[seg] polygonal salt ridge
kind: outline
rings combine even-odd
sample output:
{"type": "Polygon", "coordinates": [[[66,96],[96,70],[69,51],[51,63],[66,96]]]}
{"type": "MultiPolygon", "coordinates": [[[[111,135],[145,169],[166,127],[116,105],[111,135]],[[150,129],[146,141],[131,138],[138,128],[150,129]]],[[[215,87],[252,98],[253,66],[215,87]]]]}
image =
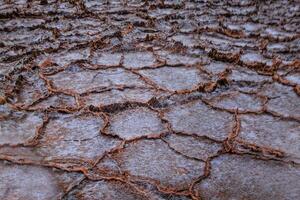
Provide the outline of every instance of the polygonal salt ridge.
{"type": "Polygon", "coordinates": [[[47,30],[41,29],[30,30],[24,31],[24,29],[20,29],[12,32],[1,32],[4,34],[1,34],[0,39],[2,43],[6,46],[13,47],[11,46],[18,45],[25,45],[23,46],[31,45],[35,45],[41,43],[46,40],[52,39],[53,35],[52,32],[47,30]]]}
{"type": "Polygon", "coordinates": [[[237,199],[264,199],[268,200],[279,199],[296,199],[300,194],[298,189],[300,185],[299,181],[300,177],[300,169],[291,165],[269,160],[259,160],[249,156],[225,155],[216,158],[211,161],[211,175],[196,185],[195,190],[201,195],[202,199],[214,199],[218,200],[237,199]]]}
{"type": "Polygon", "coordinates": [[[299,58],[299,54],[296,53],[299,52],[300,48],[300,38],[298,38],[288,43],[289,48],[290,52],[292,52],[296,54],[297,56],[298,54],[297,58],[299,58]]]}
{"type": "Polygon", "coordinates": [[[90,93],[86,95],[83,97],[85,105],[92,105],[98,107],[124,103],[131,102],[135,102],[147,104],[153,97],[158,98],[162,96],[165,96],[165,93],[163,93],[154,89],[146,88],[127,88],[125,89],[112,89],[108,91],[104,91],[99,93],[90,93]]]}
{"type": "Polygon", "coordinates": [[[266,47],[267,51],[271,53],[282,53],[289,52],[289,47],[288,43],[269,43],[266,47]]]}
{"type": "MultiPolygon", "coordinates": [[[[50,39],[46,40],[41,43],[34,45],[28,46],[25,51],[25,52],[22,53],[30,54],[34,54],[33,52],[45,52],[53,50],[58,50],[60,46],[60,42],[57,40],[48,40],[50,39]]],[[[32,61],[29,58],[27,59],[30,61],[32,61]]],[[[24,55],[25,54],[21,55],[24,56],[24,55]]],[[[37,55],[33,55],[35,56],[37,55]]]]}
{"type": "Polygon", "coordinates": [[[247,35],[245,36],[249,36],[258,35],[260,32],[264,27],[264,25],[262,24],[250,22],[246,22],[246,23],[241,24],[241,28],[242,26],[244,33],[247,35]]]}
{"type": "Polygon", "coordinates": [[[240,81],[255,82],[270,82],[272,81],[272,77],[268,76],[266,76],[259,74],[255,71],[251,69],[243,67],[237,66],[233,66],[232,68],[232,72],[229,76],[229,79],[236,82],[240,81]]]}
{"type": "MultiPolygon", "coordinates": [[[[100,32],[101,34],[105,32],[105,28],[107,28],[107,26],[101,27],[88,27],[84,25],[83,25],[79,27],[74,27],[66,26],[70,28],[66,31],[60,31],[56,29],[55,28],[57,34],[56,35],[56,40],[61,42],[62,43],[66,44],[68,48],[72,47],[76,48],[77,47],[90,46],[92,47],[93,42],[98,41],[99,41],[99,36],[100,32]]],[[[68,19],[71,21],[74,19],[68,19]]]]}
{"type": "Polygon", "coordinates": [[[123,181],[113,180],[100,180],[98,181],[84,181],[81,185],[77,187],[67,195],[66,199],[77,199],[78,197],[82,199],[97,200],[101,199],[102,200],[116,199],[121,200],[121,199],[132,200],[147,200],[150,198],[147,193],[140,190],[135,186],[132,184],[127,183],[123,181]]]}
{"type": "Polygon", "coordinates": [[[73,109],[73,110],[77,108],[77,104],[75,98],[75,97],[63,94],[52,94],[44,98],[42,98],[30,105],[28,109],[31,110],[44,110],[63,109],[73,109]]]}
{"type": "Polygon", "coordinates": [[[150,138],[154,138],[158,137],[167,131],[166,125],[162,123],[162,121],[158,113],[153,111],[148,108],[138,107],[138,108],[126,110],[111,117],[109,121],[110,121],[110,125],[108,128],[107,133],[112,135],[116,135],[123,139],[128,140],[132,140],[136,138],[145,137],[150,138]]]}
{"type": "Polygon", "coordinates": [[[244,48],[244,50],[251,49],[257,49],[261,48],[262,43],[260,42],[262,41],[257,41],[256,39],[250,38],[241,38],[243,39],[238,39],[234,40],[233,45],[235,48],[239,48],[240,49],[240,53],[244,52],[243,51],[244,48]]]}
{"type": "Polygon", "coordinates": [[[13,11],[13,9],[12,9],[14,6],[18,8],[22,8],[20,7],[27,5],[27,2],[25,1],[18,1],[20,2],[15,2],[10,4],[6,3],[2,3],[0,8],[1,14],[6,14],[8,15],[12,13],[13,11]]]}
{"type": "Polygon", "coordinates": [[[120,165],[120,167],[124,172],[128,172],[133,180],[135,179],[140,180],[142,178],[150,181],[154,181],[158,186],[164,187],[171,188],[177,191],[181,190],[185,190],[189,188],[189,185],[204,173],[204,169],[205,163],[194,159],[189,159],[181,155],[170,149],[166,143],[160,140],[150,140],[146,139],[131,142],[121,151],[113,155],[113,158],[117,160],[120,165]]]}
{"type": "MultiPolygon", "coordinates": [[[[224,11],[218,10],[212,10],[212,12],[208,13],[204,11],[200,11],[199,14],[195,15],[198,17],[195,20],[199,25],[201,27],[200,29],[201,31],[202,27],[209,30],[210,29],[215,29],[219,27],[218,16],[214,13],[219,12],[217,13],[221,12],[225,13],[224,11]]],[[[200,3],[194,3],[190,5],[189,10],[198,10],[202,8],[208,9],[207,5],[205,5],[205,3],[201,5],[200,3]]]]}
{"type": "Polygon", "coordinates": [[[266,38],[272,41],[272,40],[279,41],[289,41],[295,39],[297,37],[297,33],[294,33],[281,30],[273,28],[266,28],[261,34],[260,36],[264,38],[266,38]]]}
{"type": "Polygon", "coordinates": [[[261,54],[254,52],[245,52],[240,58],[240,60],[241,64],[250,67],[258,68],[265,66],[272,67],[272,60],[266,58],[261,54]]]}
{"type": "Polygon", "coordinates": [[[55,1],[48,1],[48,3],[43,5],[42,6],[40,2],[33,1],[28,9],[24,8],[21,10],[26,10],[27,12],[32,13],[36,15],[41,14],[41,13],[47,16],[48,14],[55,13],[63,15],[71,15],[80,14],[80,11],[76,5],[68,2],[63,2],[60,4],[55,4],[55,1]]]}
{"type": "Polygon", "coordinates": [[[3,162],[0,162],[0,176],[1,180],[0,185],[0,189],[1,199],[26,199],[30,200],[39,199],[43,199],[48,200],[61,198],[64,194],[66,192],[81,179],[82,179],[82,175],[78,173],[67,173],[60,170],[28,165],[23,165],[7,164],[3,162]]]}
{"type": "Polygon", "coordinates": [[[161,19],[168,15],[171,15],[176,13],[176,10],[169,8],[167,9],[155,9],[151,10],[150,8],[149,12],[149,16],[154,18],[157,19],[161,19]]]}
{"type": "MultiPolygon", "coordinates": [[[[270,46],[267,46],[267,51],[265,52],[264,53],[265,56],[271,57],[276,59],[277,63],[276,62],[276,67],[281,64],[281,65],[286,66],[290,66],[294,64],[295,63],[297,63],[300,57],[298,53],[300,49],[300,47],[295,48],[293,47],[289,47],[292,46],[284,43],[277,43],[275,44],[270,44],[270,46]]],[[[297,45],[297,43],[298,42],[290,42],[291,44],[300,46],[300,37],[297,45]]]]}
{"type": "Polygon", "coordinates": [[[22,145],[16,146],[12,146],[14,145],[9,146],[7,145],[1,146],[0,151],[0,159],[3,160],[8,160],[14,163],[24,164],[22,163],[24,163],[36,165],[40,165],[44,163],[44,157],[41,157],[37,151],[36,153],[36,143],[31,144],[33,145],[27,146],[22,145]]]}
{"type": "Polygon", "coordinates": [[[3,145],[8,145],[12,146],[20,144],[24,144],[26,145],[31,143],[35,138],[38,134],[40,128],[42,127],[43,123],[43,115],[40,113],[35,113],[19,111],[15,111],[8,108],[4,108],[4,106],[1,106],[3,109],[0,108],[0,111],[4,110],[4,112],[0,114],[0,146],[3,145]]]}
{"type": "Polygon", "coordinates": [[[276,74],[274,76],[278,75],[282,78],[286,76],[291,74],[291,75],[298,72],[300,70],[294,65],[296,65],[295,62],[287,62],[283,61],[281,65],[280,64],[277,70],[276,69],[276,74]]]}
{"type": "Polygon", "coordinates": [[[13,103],[19,106],[27,106],[39,99],[46,96],[48,92],[47,86],[44,80],[40,78],[40,77],[37,70],[32,70],[34,71],[26,71],[21,74],[16,80],[15,87],[16,87],[14,97],[13,103]]]}
{"type": "Polygon", "coordinates": [[[226,50],[221,50],[217,48],[212,48],[214,47],[205,50],[208,51],[208,55],[213,59],[219,61],[227,62],[232,63],[236,62],[238,59],[240,55],[240,49],[236,49],[232,48],[231,47],[226,50]]]}
{"type": "Polygon", "coordinates": [[[140,180],[136,180],[135,179],[134,184],[142,190],[146,192],[151,200],[190,200],[190,194],[188,191],[176,192],[165,191],[161,188],[158,188],[153,182],[152,184],[146,181],[140,180]]]}
{"type": "Polygon", "coordinates": [[[249,32],[245,29],[247,29],[244,24],[246,23],[242,20],[243,18],[237,21],[241,21],[239,22],[234,22],[233,24],[231,19],[225,19],[225,20],[216,31],[224,35],[220,36],[226,38],[227,38],[233,42],[233,46],[239,47],[243,47],[251,49],[255,49],[259,47],[260,42],[255,39],[251,38],[253,37],[248,37],[255,34],[255,32],[249,32]]]}
{"type": "Polygon", "coordinates": [[[169,38],[169,40],[177,42],[179,42],[185,46],[188,47],[192,48],[198,44],[198,42],[195,37],[194,35],[183,34],[181,33],[179,34],[177,34],[169,38]]]}
{"type": "MultiPolygon", "coordinates": [[[[175,0],[177,1],[169,0],[165,0],[164,5],[162,5],[162,8],[166,9],[167,8],[171,8],[173,9],[184,8],[180,6],[184,6],[185,1],[183,0],[175,0]]],[[[160,4],[159,2],[158,4],[160,4]]]]}
{"type": "MultiPolygon", "coordinates": [[[[266,23],[266,24],[270,25],[271,22],[278,24],[282,24],[280,22],[281,17],[285,16],[286,18],[296,16],[293,14],[299,13],[296,11],[299,11],[298,2],[289,2],[289,4],[288,5],[286,1],[279,1],[275,3],[263,2],[265,3],[261,5],[259,14],[261,14],[264,18],[264,20],[262,20],[262,23],[266,23]],[[272,12],[265,12],[268,10],[272,10],[272,12]],[[273,16],[277,16],[275,18],[271,17],[273,16]]],[[[293,23],[293,20],[286,23],[286,24],[290,25],[289,24],[293,23]]],[[[283,27],[281,26],[280,26],[278,27],[283,27]]]]}
{"type": "MultiPolygon", "coordinates": [[[[93,41],[96,41],[100,38],[96,36],[99,35],[101,31],[101,30],[95,28],[91,29],[87,29],[84,27],[80,27],[80,28],[73,30],[72,30],[65,32],[60,32],[59,35],[58,39],[55,41],[59,41],[61,43],[68,43],[69,48],[76,48],[78,47],[78,43],[81,44],[93,43],[93,41]]],[[[78,60],[83,60],[84,59],[80,59],[78,60]]],[[[77,60],[74,60],[75,63],[77,60]]],[[[84,46],[89,46],[87,45],[86,45],[84,46]]]]}
{"type": "Polygon", "coordinates": [[[202,66],[201,65],[202,69],[203,69],[207,72],[213,75],[217,75],[225,72],[226,70],[231,68],[231,66],[227,63],[216,61],[213,60],[213,61],[208,64],[206,64],[202,66]]]}
{"type": "Polygon", "coordinates": [[[189,17],[190,17],[190,12],[188,11],[184,13],[181,13],[183,14],[179,17],[183,19],[179,19],[175,20],[178,21],[179,32],[189,34],[193,32],[193,31],[197,31],[197,23],[194,21],[187,21],[186,18],[189,17]]]}
{"type": "Polygon", "coordinates": [[[28,18],[30,17],[26,18],[22,18],[14,19],[4,20],[4,21],[0,23],[1,25],[1,29],[5,29],[7,30],[21,28],[28,28],[37,26],[45,23],[45,20],[43,19],[28,18]]]}
{"type": "Polygon", "coordinates": [[[10,116],[13,111],[11,107],[7,104],[0,104],[0,118],[1,120],[6,118],[10,116]]]}
{"type": "Polygon", "coordinates": [[[235,6],[225,7],[224,9],[230,13],[226,13],[228,14],[236,16],[241,16],[239,17],[251,15],[252,14],[257,13],[257,6],[255,5],[250,5],[252,6],[247,6],[243,7],[235,6]]]}
{"type": "Polygon", "coordinates": [[[58,159],[69,159],[87,161],[91,161],[104,155],[105,153],[110,151],[117,147],[120,143],[120,140],[112,137],[102,135],[100,131],[104,126],[106,122],[100,115],[91,113],[76,113],[72,114],[52,113],[49,120],[44,129],[43,135],[40,141],[40,145],[36,150],[40,155],[44,157],[49,161],[58,159]]]}
{"type": "Polygon", "coordinates": [[[245,92],[258,92],[264,84],[273,82],[272,81],[272,77],[270,76],[264,76],[259,74],[253,70],[250,69],[237,66],[235,66],[231,69],[231,73],[227,77],[231,85],[238,88],[237,89],[237,90],[245,92]]]}
{"type": "Polygon", "coordinates": [[[199,36],[199,40],[201,44],[203,44],[207,47],[211,47],[215,48],[216,46],[220,47],[220,50],[222,49],[221,47],[223,47],[223,50],[228,49],[231,45],[232,47],[232,38],[226,37],[221,34],[216,33],[212,32],[214,33],[204,33],[199,36]]]}
{"type": "Polygon", "coordinates": [[[111,87],[145,87],[145,84],[143,80],[141,80],[139,76],[131,72],[124,69],[119,68],[109,69],[100,69],[94,70],[88,69],[84,69],[76,65],[71,65],[64,70],[56,74],[47,76],[48,79],[52,81],[54,87],[59,90],[66,91],[73,93],[87,93],[92,91],[96,91],[100,89],[111,87]]]}
{"type": "Polygon", "coordinates": [[[204,97],[206,93],[195,91],[193,92],[189,93],[180,93],[176,94],[168,93],[164,93],[151,99],[148,103],[148,105],[155,109],[159,109],[159,110],[163,111],[166,109],[167,109],[172,106],[172,107],[179,106],[188,102],[201,99],[201,97],[204,97]]]}
{"type": "Polygon", "coordinates": [[[103,179],[103,177],[108,177],[106,178],[113,177],[120,177],[123,175],[123,171],[122,171],[118,162],[118,161],[113,158],[112,158],[111,154],[107,154],[102,158],[101,158],[95,167],[88,172],[90,173],[89,175],[95,179],[103,179]]]}
{"type": "Polygon", "coordinates": [[[163,200],[190,200],[193,199],[188,196],[183,195],[167,194],[160,194],[160,197],[159,195],[158,199],[163,200]]]}
{"type": "Polygon", "coordinates": [[[265,147],[284,152],[285,156],[291,159],[300,159],[300,149],[299,145],[300,139],[300,123],[298,122],[285,120],[278,117],[274,117],[270,115],[240,115],[241,125],[241,129],[238,138],[251,144],[255,144],[259,146],[265,147]]]}
{"type": "Polygon", "coordinates": [[[171,134],[162,139],[167,142],[170,147],[176,151],[181,153],[181,154],[186,156],[204,161],[211,157],[217,156],[218,152],[222,150],[222,144],[208,139],[204,137],[203,138],[195,136],[186,135],[180,134],[171,134]]]}
{"type": "Polygon", "coordinates": [[[242,26],[240,26],[240,25],[236,23],[231,23],[230,21],[228,22],[223,22],[221,25],[222,29],[220,31],[227,36],[235,38],[239,38],[244,36],[244,34],[242,26]]]}
{"type": "Polygon", "coordinates": [[[259,94],[266,95],[269,99],[267,105],[266,103],[267,110],[276,114],[278,114],[284,117],[291,118],[300,119],[300,99],[299,95],[297,95],[293,89],[293,87],[286,86],[278,83],[271,83],[273,84],[268,84],[263,87],[261,89],[259,94]]]}
{"type": "Polygon", "coordinates": [[[201,55],[201,57],[198,55],[191,55],[176,53],[165,50],[161,50],[154,52],[161,58],[159,59],[165,60],[166,64],[171,66],[174,65],[189,65],[204,64],[208,62],[208,58],[203,55],[201,55]]]}
{"type": "Polygon", "coordinates": [[[155,98],[153,102],[149,102],[152,107],[156,109],[162,109],[163,112],[165,108],[166,109],[167,109],[172,106],[172,107],[179,106],[183,104],[187,103],[191,101],[198,100],[205,95],[204,93],[195,91],[196,92],[189,93],[175,94],[171,94],[158,97],[160,98],[155,98]]]}
{"type": "MultiPolygon", "coordinates": [[[[125,48],[129,46],[130,47],[132,43],[138,43],[135,41],[141,41],[137,44],[136,45],[136,49],[140,49],[139,52],[136,52],[138,56],[138,54],[140,54],[145,53],[149,55],[141,56],[139,59],[141,64],[142,60],[144,62],[143,66],[147,64],[150,66],[144,66],[145,67],[156,66],[161,64],[160,61],[155,56],[151,55],[152,48],[153,49],[155,49],[160,48],[155,44],[157,44],[165,38],[165,36],[162,32],[162,34],[156,33],[152,33],[153,29],[150,29],[150,31],[145,28],[146,29],[140,28],[137,29],[133,29],[133,30],[129,29],[128,33],[124,33],[123,40],[122,38],[123,43],[126,42],[126,45],[124,45],[125,48]]],[[[134,67],[132,66],[128,66],[130,65],[131,56],[129,55],[128,55],[128,64],[127,62],[128,67],[126,68],[141,68],[137,66],[134,67]]],[[[136,65],[140,62],[135,62],[135,66],[136,65]]],[[[138,51],[139,50],[134,50],[134,51],[138,51]]]]}
{"type": "Polygon", "coordinates": [[[255,5],[255,1],[251,0],[245,0],[241,1],[237,0],[231,0],[227,2],[224,2],[225,5],[223,6],[233,7],[238,6],[244,8],[242,7],[252,6],[250,5],[255,5]]]}
{"type": "Polygon", "coordinates": [[[208,106],[201,101],[197,100],[178,106],[174,106],[169,108],[164,114],[164,118],[171,124],[172,129],[176,132],[180,132],[188,134],[194,134],[200,136],[205,136],[214,140],[220,141],[226,139],[227,135],[231,132],[234,125],[234,120],[233,115],[227,112],[214,109],[208,106]]]}
{"type": "MultiPolygon", "coordinates": [[[[199,9],[205,6],[205,3],[203,2],[195,2],[189,1],[191,2],[185,2],[185,9],[189,11],[193,11],[198,10],[201,14],[205,12],[202,11],[201,13],[199,9]]],[[[204,13],[207,14],[208,16],[208,13],[204,13]]]]}
{"type": "Polygon", "coordinates": [[[52,63],[54,63],[60,67],[58,68],[62,68],[67,66],[68,65],[77,61],[84,60],[88,59],[88,58],[90,54],[90,48],[86,48],[84,49],[75,49],[71,50],[69,49],[57,52],[58,53],[54,53],[43,55],[41,56],[36,59],[37,63],[40,65],[47,60],[51,60],[52,63]]]}
{"type": "Polygon", "coordinates": [[[123,53],[113,52],[100,52],[96,51],[95,53],[94,51],[91,60],[91,62],[93,65],[107,67],[119,66],[121,62],[122,54],[123,53]]]}
{"type": "MultiPolygon", "coordinates": [[[[292,32],[296,32],[297,34],[298,27],[296,23],[292,23],[292,19],[290,22],[291,23],[287,23],[282,26],[282,27],[285,31],[292,32]]],[[[290,12],[289,15],[293,16],[298,15],[295,13],[299,12],[299,7],[298,5],[296,6],[289,6],[290,11],[292,10],[295,12],[290,12]]]]}
{"type": "Polygon", "coordinates": [[[125,53],[124,58],[123,65],[125,68],[138,69],[148,67],[155,67],[159,65],[160,63],[158,59],[153,53],[154,52],[146,51],[141,51],[139,52],[131,52],[125,53]]]}
{"type": "MultiPolygon", "coordinates": [[[[170,34],[170,33],[173,29],[172,25],[171,23],[167,21],[161,20],[160,21],[156,20],[155,27],[157,27],[157,29],[160,33],[164,33],[163,38],[164,39],[166,39],[166,36],[170,34]]],[[[158,42],[159,45],[167,43],[166,42],[166,40],[160,40],[162,41],[158,42]]],[[[154,11],[150,11],[149,14],[152,12],[154,11]]],[[[164,17],[162,16],[160,17],[158,18],[160,18],[164,17]]],[[[157,43],[156,40],[155,42],[157,43]]],[[[174,45],[173,43],[172,45],[174,45]]]]}
{"type": "Polygon", "coordinates": [[[203,33],[199,38],[200,44],[206,46],[204,47],[208,49],[212,49],[212,48],[217,50],[220,52],[224,51],[222,52],[235,53],[239,53],[239,48],[236,47],[235,43],[243,41],[244,40],[233,39],[235,38],[228,37],[224,35],[213,32],[211,33],[203,33]]]}
{"type": "Polygon", "coordinates": [[[195,68],[175,67],[170,67],[167,66],[163,67],[154,69],[140,70],[139,73],[149,79],[161,88],[171,91],[176,92],[174,91],[194,90],[202,84],[208,83],[209,82],[209,78],[206,74],[202,73],[199,69],[195,68]]]}
{"type": "Polygon", "coordinates": [[[207,102],[208,103],[214,107],[230,111],[231,112],[236,112],[240,113],[249,112],[258,112],[263,110],[263,106],[267,101],[267,97],[261,96],[256,94],[246,93],[235,91],[227,91],[212,96],[212,98],[208,97],[207,102]]]}
{"type": "Polygon", "coordinates": [[[84,28],[90,30],[88,29],[98,28],[98,30],[103,27],[104,28],[108,25],[103,24],[103,20],[102,22],[101,19],[90,17],[85,17],[81,16],[80,18],[76,18],[70,19],[62,17],[57,20],[52,21],[44,25],[49,28],[53,28],[57,29],[63,33],[63,32],[70,31],[71,29],[75,30],[79,28],[84,28]]]}
{"type": "Polygon", "coordinates": [[[2,57],[0,65],[0,80],[1,82],[5,80],[5,76],[9,75],[14,69],[15,68],[17,68],[20,64],[20,60],[18,60],[10,62],[4,62],[2,61],[3,57],[2,57]],[[13,66],[15,67],[12,67],[13,66]]]}
{"type": "Polygon", "coordinates": [[[96,13],[100,11],[103,11],[109,9],[105,6],[108,6],[106,2],[98,1],[84,1],[84,4],[86,8],[89,12],[96,12],[96,13]]]}
{"type": "Polygon", "coordinates": [[[290,82],[291,84],[300,85],[300,69],[296,70],[295,70],[289,73],[284,76],[284,79],[290,82]]]}

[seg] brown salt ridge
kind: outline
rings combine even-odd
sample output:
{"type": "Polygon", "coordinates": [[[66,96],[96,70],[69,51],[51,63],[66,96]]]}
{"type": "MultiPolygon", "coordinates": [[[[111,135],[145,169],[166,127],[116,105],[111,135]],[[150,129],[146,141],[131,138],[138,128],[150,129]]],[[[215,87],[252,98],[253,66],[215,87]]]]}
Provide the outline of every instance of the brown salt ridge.
{"type": "Polygon", "coordinates": [[[40,0],[36,1],[1,1],[0,7],[0,199],[50,200],[54,199],[75,200],[147,199],[158,200],[214,199],[218,200],[239,199],[294,200],[300,197],[300,54],[300,7],[298,1],[218,1],[169,0],[153,1],[130,0],[126,1],[92,1],[80,0],[72,1],[40,0]]]}

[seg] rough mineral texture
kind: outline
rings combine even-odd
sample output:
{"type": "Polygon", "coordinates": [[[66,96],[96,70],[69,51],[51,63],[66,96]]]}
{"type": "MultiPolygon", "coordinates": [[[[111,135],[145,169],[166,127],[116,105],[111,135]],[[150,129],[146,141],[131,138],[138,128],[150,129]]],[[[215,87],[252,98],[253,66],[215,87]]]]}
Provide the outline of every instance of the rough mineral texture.
{"type": "Polygon", "coordinates": [[[154,1],[140,0],[1,0],[0,8],[0,200],[189,200],[295,200],[300,198],[300,3],[296,0],[259,1],[255,0],[160,0],[154,1]]]}

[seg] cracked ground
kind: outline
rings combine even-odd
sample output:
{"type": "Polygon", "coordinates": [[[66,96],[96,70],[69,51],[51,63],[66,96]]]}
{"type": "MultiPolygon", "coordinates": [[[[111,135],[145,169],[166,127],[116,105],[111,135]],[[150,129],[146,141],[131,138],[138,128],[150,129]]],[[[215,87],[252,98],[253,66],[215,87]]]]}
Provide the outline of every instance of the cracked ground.
{"type": "Polygon", "coordinates": [[[36,0],[0,0],[0,200],[7,200],[116,200],[144,199],[159,200],[185,200],[189,199],[216,200],[300,200],[300,1],[211,0],[207,1],[141,1],[137,0],[117,1],[72,0],[66,1],[36,0]]]}

